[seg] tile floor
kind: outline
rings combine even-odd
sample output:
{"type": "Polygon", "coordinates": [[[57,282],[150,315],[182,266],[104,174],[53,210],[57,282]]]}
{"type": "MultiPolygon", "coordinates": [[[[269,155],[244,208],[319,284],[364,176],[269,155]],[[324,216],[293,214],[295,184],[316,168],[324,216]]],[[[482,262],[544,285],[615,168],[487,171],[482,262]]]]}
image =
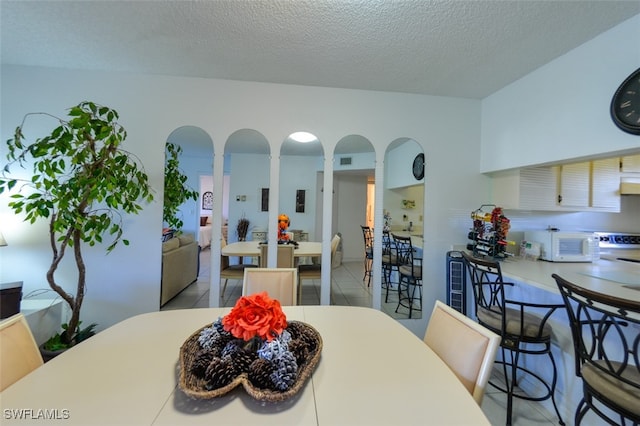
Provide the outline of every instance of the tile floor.
{"type": "MultiPolygon", "coordinates": [[[[371,290],[362,279],[364,270],[362,262],[345,262],[333,271],[332,280],[331,303],[338,305],[371,306],[372,295],[371,290]]],[[[209,307],[209,284],[210,274],[209,259],[210,253],[207,249],[201,253],[201,265],[198,280],[165,305],[162,310],[209,307]]],[[[558,424],[556,417],[547,410],[539,403],[514,399],[513,426],[553,425],[558,424]]],[[[502,393],[489,385],[481,408],[493,425],[504,425],[506,418],[506,396],[502,393]]],[[[320,280],[311,280],[303,282],[302,305],[308,305],[319,304],[320,286],[320,280]]],[[[233,306],[241,294],[241,282],[230,279],[220,306],[233,306]]],[[[406,312],[395,313],[397,302],[397,296],[390,294],[389,303],[383,303],[382,310],[395,318],[406,318],[406,312]]],[[[565,419],[568,425],[572,419],[565,419]]]]}

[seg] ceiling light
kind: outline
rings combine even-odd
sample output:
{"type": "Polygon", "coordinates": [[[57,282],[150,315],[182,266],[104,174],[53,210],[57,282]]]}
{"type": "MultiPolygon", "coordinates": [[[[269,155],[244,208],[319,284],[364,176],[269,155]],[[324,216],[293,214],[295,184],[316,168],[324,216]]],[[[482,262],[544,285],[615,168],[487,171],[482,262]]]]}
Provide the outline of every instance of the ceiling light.
{"type": "Polygon", "coordinates": [[[306,132],[295,132],[290,135],[289,138],[297,142],[303,143],[307,143],[312,142],[317,140],[316,136],[310,133],[306,132]]]}

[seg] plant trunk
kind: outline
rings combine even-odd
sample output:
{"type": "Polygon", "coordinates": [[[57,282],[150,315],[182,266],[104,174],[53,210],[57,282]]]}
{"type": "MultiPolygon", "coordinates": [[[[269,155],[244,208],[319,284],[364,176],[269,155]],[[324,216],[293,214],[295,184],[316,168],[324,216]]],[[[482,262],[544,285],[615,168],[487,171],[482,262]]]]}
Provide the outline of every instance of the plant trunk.
{"type": "Polygon", "coordinates": [[[62,341],[67,344],[72,345],[78,325],[80,321],[80,312],[84,296],[86,277],[86,270],[81,251],[81,233],[77,230],[73,230],[68,233],[57,248],[56,234],[52,227],[55,220],[55,215],[52,215],[50,222],[50,243],[52,248],[53,256],[52,262],[47,273],[47,281],[51,288],[68,304],[71,311],[71,317],[68,323],[68,327],[61,335],[62,341]],[[75,297],[71,295],[55,282],[55,273],[65,254],[68,243],[71,238],[73,238],[73,248],[78,275],[76,293],[75,297]]]}
{"type": "Polygon", "coordinates": [[[63,334],[63,340],[67,343],[72,344],[80,321],[80,312],[84,297],[86,277],[86,267],[84,263],[81,251],[81,238],[80,231],[76,230],[73,233],[73,237],[74,245],[73,245],[75,261],[78,270],[77,287],[76,291],[75,302],[71,308],[71,317],[68,323],[68,327],[63,334]]]}

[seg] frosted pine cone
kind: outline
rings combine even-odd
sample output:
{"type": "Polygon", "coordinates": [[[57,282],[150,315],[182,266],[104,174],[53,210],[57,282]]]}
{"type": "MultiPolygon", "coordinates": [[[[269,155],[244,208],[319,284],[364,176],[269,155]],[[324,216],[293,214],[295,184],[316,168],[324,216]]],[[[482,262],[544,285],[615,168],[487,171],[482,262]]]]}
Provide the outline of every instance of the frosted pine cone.
{"type": "Polygon", "coordinates": [[[281,357],[273,361],[277,369],[269,376],[277,389],[283,391],[289,389],[296,379],[298,367],[294,355],[288,351],[283,353],[281,357]]]}

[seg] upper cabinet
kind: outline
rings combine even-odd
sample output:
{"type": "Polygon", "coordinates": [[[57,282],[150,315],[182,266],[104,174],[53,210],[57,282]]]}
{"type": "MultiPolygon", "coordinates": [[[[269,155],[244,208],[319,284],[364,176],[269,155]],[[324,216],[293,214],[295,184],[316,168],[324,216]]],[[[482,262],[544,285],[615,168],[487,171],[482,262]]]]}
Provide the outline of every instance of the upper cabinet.
{"type": "Polygon", "coordinates": [[[589,207],[590,179],[590,162],[583,162],[581,163],[575,163],[559,166],[559,178],[557,204],[563,208],[576,208],[580,209],[589,207]]]}
{"type": "Polygon", "coordinates": [[[609,159],[589,161],[558,166],[534,167],[499,173],[493,175],[493,202],[497,205],[507,209],[539,210],[548,211],[587,211],[620,212],[620,159],[617,157],[609,159]]]}
{"type": "Polygon", "coordinates": [[[557,191],[557,181],[558,167],[532,167],[521,169],[498,173],[493,175],[493,201],[495,205],[508,209],[541,210],[557,210],[557,205],[555,201],[555,195],[557,191]]]}
{"type": "Polygon", "coordinates": [[[592,161],[591,176],[591,202],[590,207],[599,211],[620,212],[620,162],[618,158],[614,158],[592,161]]]}
{"type": "Polygon", "coordinates": [[[623,156],[620,161],[620,171],[624,173],[640,173],[640,154],[636,154],[638,155],[623,156]]]}

